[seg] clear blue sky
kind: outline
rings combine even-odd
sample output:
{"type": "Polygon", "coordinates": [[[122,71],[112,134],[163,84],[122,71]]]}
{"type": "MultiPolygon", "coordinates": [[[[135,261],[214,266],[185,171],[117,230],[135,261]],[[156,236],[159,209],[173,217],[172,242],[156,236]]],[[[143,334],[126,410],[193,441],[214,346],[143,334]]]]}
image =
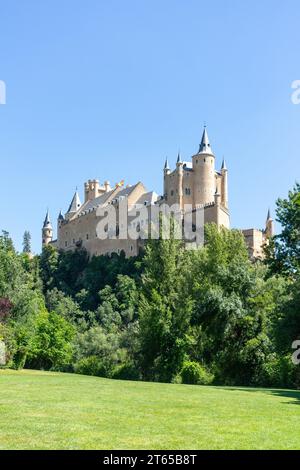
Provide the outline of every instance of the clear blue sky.
{"type": "Polygon", "coordinates": [[[234,227],[263,227],[269,205],[273,210],[277,196],[285,196],[300,174],[300,107],[291,103],[291,82],[300,78],[299,46],[300,42],[300,0],[244,0],[85,0],[44,0],[8,1],[0,0],[0,79],[7,83],[7,105],[0,105],[0,228],[9,231],[20,249],[24,229],[31,230],[34,251],[40,251],[41,227],[48,205],[54,226],[60,209],[66,210],[76,186],[82,191],[84,181],[90,178],[108,179],[114,183],[124,178],[128,184],[142,180],[147,187],[162,193],[162,169],[166,155],[173,167],[179,147],[184,159],[189,158],[198,148],[205,120],[218,167],[224,154],[229,168],[231,222],[234,227]]]}

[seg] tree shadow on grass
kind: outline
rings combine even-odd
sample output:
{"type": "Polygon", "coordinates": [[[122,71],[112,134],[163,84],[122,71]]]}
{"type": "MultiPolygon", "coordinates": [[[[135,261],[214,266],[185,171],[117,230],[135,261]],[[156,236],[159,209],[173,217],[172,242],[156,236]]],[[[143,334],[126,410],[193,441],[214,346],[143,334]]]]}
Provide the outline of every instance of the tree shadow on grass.
{"type": "Polygon", "coordinates": [[[292,399],[292,401],[286,402],[284,402],[285,404],[300,405],[300,390],[280,389],[259,388],[243,387],[231,387],[227,386],[229,387],[219,387],[217,388],[222,388],[223,390],[230,391],[241,391],[255,393],[259,393],[257,392],[274,395],[279,397],[288,398],[292,399]]]}

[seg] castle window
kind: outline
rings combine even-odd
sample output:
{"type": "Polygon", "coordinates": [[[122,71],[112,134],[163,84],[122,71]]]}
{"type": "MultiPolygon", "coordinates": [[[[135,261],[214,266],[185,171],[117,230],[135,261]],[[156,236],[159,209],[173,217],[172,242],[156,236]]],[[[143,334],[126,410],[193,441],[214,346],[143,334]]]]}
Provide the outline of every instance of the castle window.
{"type": "Polygon", "coordinates": [[[133,250],[133,246],[131,244],[130,249],[131,253],[133,250]]]}
{"type": "Polygon", "coordinates": [[[185,188],[185,193],[186,195],[190,195],[191,193],[191,189],[189,188],[185,188]]]}
{"type": "Polygon", "coordinates": [[[172,197],[174,195],[174,191],[172,189],[170,194],[171,194],[172,197]]]}
{"type": "Polygon", "coordinates": [[[86,240],[90,239],[89,238],[89,234],[86,234],[86,240]]]}
{"type": "Polygon", "coordinates": [[[66,240],[65,242],[65,247],[69,246],[68,245],[68,242],[66,240]]]}

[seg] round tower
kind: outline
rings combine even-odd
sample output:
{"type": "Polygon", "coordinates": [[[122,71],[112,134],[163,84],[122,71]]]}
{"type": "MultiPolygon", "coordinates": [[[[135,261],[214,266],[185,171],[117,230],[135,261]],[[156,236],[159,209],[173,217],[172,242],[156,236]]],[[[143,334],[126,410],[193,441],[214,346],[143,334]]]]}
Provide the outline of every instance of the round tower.
{"type": "Polygon", "coordinates": [[[47,213],[44,222],[42,230],[42,245],[45,246],[49,244],[52,241],[53,237],[53,230],[49,215],[49,211],[47,209],[47,213]]]}
{"type": "Polygon", "coordinates": [[[226,208],[228,208],[228,172],[226,164],[224,157],[223,160],[221,170],[222,179],[221,184],[221,201],[222,205],[226,208]]]}
{"type": "Polygon", "coordinates": [[[194,178],[193,186],[194,186],[193,192],[194,196],[194,205],[196,206],[209,203],[214,202],[214,196],[216,188],[215,175],[215,158],[210,145],[207,132],[205,126],[203,133],[201,142],[198,153],[192,157],[193,164],[194,178]]]}
{"type": "Polygon", "coordinates": [[[267,216],[266,223],[265,235],[267,239],[272,238],[274,235],[274,222],[271,216],[270,210],[269,208],[267,216]]]}
{"type": "Polygon", "coordinates": [[[176,163],[178,179],[177,180],[178,202],[180,209],[183,209],[183,163],[181,158],[180,151],[178,154],[177,163],[176,163]]]}
{"type": "Polygon", "coordinates": [[[168,176],[170,173],[170,169],[167,157],[165,162],[164,169],[164,199],[167,200],[168,188],[168,176]]]}

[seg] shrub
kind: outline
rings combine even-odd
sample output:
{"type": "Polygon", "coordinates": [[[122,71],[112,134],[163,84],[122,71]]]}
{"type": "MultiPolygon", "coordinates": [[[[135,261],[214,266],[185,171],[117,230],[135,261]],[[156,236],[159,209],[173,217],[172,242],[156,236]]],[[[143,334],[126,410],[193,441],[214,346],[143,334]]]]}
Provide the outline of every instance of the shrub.
{"type": "Polygon", "coordinates": [[[129,362],[124,364],[123,364],[116,366],[116,367],[113,372],[112,377],[113,379],[126,380],[140,380],[140,376],[139,372],[137,368],[133,363],[129,362]]]}
{"type": "Polygon", "coordinates": [[[186,384],[205,385],[212,383],[214,376],[206,370],[203,366],[196,362],[186,361],[183,365],[181,372],[182,383],[186,384]]]}
{"type": "Polygon", "coordinates": [[[79,360],[74,366],[74,371],[78,374],[95,376],[108,377],[110,376],[110,373],[107,367],[104,363],[99,357],[95,356],[89,356],[79,360]]]}
{"type": "Polygon", "coordinates": [[[71,363],[73,352],[73,345],[72,340],[75,333],[75,327],[61,316],[54,312],[41,312],[35,320],[35,328],[34,335],[30,343],[30,347],[28,351],[28,358],[26,362],[26,368],[35,368],[49,370],[64,370],[71,363]]]}
{"type": "Polygon", "coordinates": [[[27,350],[24,348],[19,348],[17,352],[15,354],[13,358],[13,363],[12,368],[16,370],[22,370],[24,367],[26,361],[27,355],[27,350]]]}
{"type": "Polygon", "coordinates": [[[299,387],[300,383],[298,371],[299,366],[295,366],[292,362],[290,355],[286,356],[280,357],[273,355],[263,365],[257,381],[259,385],[267,387],[297,388],[299,387]]]}

